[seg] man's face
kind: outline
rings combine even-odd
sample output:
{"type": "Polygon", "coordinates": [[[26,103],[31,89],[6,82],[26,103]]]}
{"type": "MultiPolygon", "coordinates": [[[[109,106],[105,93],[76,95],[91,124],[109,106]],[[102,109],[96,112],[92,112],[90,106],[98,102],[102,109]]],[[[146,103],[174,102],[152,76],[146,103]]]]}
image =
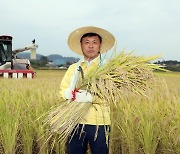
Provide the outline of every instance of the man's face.
{"type": "Polygon", "coordinates": [[[88,36],[86,37],[85,37],[82,39],[81,46],[83,54],[86,60],[90,61],[96,58],[99,54],[100,49],[101,45],[100,41],[98,36],[88,36]]]}

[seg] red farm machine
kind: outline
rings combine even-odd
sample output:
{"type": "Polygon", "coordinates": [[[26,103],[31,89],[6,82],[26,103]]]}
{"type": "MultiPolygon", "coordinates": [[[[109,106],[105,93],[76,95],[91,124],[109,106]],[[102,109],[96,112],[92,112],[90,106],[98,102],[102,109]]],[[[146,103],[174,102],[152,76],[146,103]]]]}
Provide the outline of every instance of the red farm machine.
{"type": "Polygon", "coordinates": [[[31,55],[30,58],[32,59],[36,59],[36,50],[38,46],[38,45],[35,44],[35,40],[32,41],[32,44],[23,48],[12,50],[12,36],[2,35],[0,37],[0,77],[7,78],[33,78],[35,73],[31,68],[29,59],[21,58],[17,58],[17,54],[21,52],[29,50],[31,51],[31,55]]]}

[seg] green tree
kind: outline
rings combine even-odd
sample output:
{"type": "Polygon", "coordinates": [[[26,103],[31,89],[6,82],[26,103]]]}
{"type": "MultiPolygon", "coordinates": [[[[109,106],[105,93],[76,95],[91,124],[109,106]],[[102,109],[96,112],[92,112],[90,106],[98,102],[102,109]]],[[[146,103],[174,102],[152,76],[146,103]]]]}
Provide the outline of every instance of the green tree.
{"type": "Polygon", "coordinates": [[[40,62],[41,66],[46,66],[46,65],[49,61],[47,57],[46,56],[42,56],[40,59],[40,62]]]}

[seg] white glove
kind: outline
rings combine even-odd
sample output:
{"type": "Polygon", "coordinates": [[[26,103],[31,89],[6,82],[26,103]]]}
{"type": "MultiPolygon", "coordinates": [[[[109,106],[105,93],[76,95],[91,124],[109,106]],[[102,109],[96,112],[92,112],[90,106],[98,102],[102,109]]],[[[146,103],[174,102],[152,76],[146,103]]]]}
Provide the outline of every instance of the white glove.
{"type": "Polygon", "coordinates": [[[74,94],[77,94],[75,96],[75,100],[73,101],[85,103],[88,102],[92,102],[93,98],[91,94],[85,90],[80,90],[74,94]]]}
{"type": "Polygon", "coordinates": [[[73,94],[71,89],[67,88],[69,89],[66,89],[64,95],[66,99],[72,99],[73,98],[73,94]]]}

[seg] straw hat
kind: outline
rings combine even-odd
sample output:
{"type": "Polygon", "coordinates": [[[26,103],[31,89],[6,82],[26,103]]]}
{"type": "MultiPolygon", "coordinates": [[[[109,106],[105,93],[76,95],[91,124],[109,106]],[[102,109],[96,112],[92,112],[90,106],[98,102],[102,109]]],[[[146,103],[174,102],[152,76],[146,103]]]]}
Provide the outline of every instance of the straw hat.
{"type": "Polygon", "coordinates": [[[111,49],[114,45],[115,43],[115,39],[113,35],[109,32],[101,28],[90,26],[86,27],[82,27],[74,31],[69,35],[68,40],[68,44],[71,50],[76,53],[80,55],[83,55],[82,51],[81,46],[80,40],[83,35],[87,33],[95,33],[101,36],[102,38],[102,45],[100,51],[102,53],[104,53],[111,49]]]}

